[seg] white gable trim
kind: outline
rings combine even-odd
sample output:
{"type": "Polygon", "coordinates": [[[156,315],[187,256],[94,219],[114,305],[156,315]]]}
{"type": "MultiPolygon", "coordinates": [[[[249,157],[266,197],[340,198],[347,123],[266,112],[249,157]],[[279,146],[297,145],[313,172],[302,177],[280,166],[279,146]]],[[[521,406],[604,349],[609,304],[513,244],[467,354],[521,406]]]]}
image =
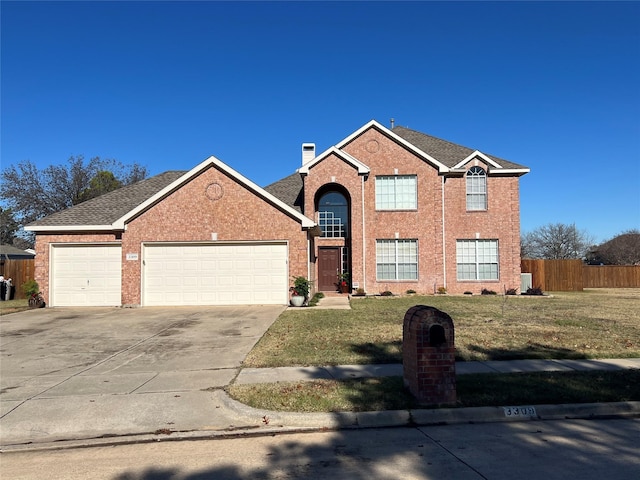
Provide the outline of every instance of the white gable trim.
{"type": "Polygon", "coordinates": [[[439,173],[447,173],[451,169],[430,155],[416,147],[415,146],[374,120],[372,120],[337,144],[336,147],[340,149],[357,137],[370,128],[375,128],[388,137],[434,166],[438,168],[439,173]]]}
{"type": "Polygon", "coordinates": [[[337,156],[358,170],[358,174],[363,175],[369,174],[370,170],[368,166],[361,162],[351,155],[333,146],[328,149],[298,169],[297,172],[304,175],[308,175],[309,169],[323,160],[332,154],[337,156]]]}
{"type": "Polygon", "coordinates": [[[453,167],[455,169],[463,168],[466,164],[477,158],[494,167],[500,169],[504,168],[502,166],[481,152],[477,150],[475,151],[453,167]]]}
{"type": "Polygon", "coordinates": [[[157,193],[113,223],[111,227],[116,230],[123,230],[126,224],[136,216],[164,198],[187,183],[193,178],[210,167],[214,167],[219,169],[251,191],[282,210],[286,213],[300,222],[303,228],[309,228],[314,227],[316,223],[289,206],[240,174],[214,156],[211,156],[175,181],[157,193]]]}
{"type": "Polygon", "coordinates": [[[488,169],[488,175],[513,175],[520,176],[529,173],[531,169],[525,168],[504,168],[497,162],[481,152],[477,150],[454,166],[452,170],[457,169],[464,169],[467,164],[476,159],[479,159],[491,166],[488,169]]]}
{"type": "Polygon", "coordinates": [[[56,225],[52,226],[25,226],[24,230],[28,231],[39,232],[67,232],[74,231],[83,232],[92,231],[90,232],[99,231],[105,231],[110,232],[114,230],[114,226],[110,225],[56,225]]]}

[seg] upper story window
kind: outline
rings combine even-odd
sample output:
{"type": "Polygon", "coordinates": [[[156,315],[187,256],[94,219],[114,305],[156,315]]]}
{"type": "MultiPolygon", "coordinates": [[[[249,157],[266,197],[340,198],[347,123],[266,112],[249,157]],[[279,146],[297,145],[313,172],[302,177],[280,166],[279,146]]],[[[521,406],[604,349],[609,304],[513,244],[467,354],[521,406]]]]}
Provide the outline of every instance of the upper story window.
{"type": "Polygon", "coordinates": [[[417,177],[414,175],[398,175],[394,176],[377,176],[375,179],[376,201],[376,210],[413,210],[417,209],[417,177]]]}
{"type": "Polygon", "coordinates": [[[487,178],[485,170],[478,166],[474,166],[466,173],[466,207],[468,211],[487,210],[487,178]]]}
{"type": "Polygon", "coordinates": [[[348,236],[348,202],[344,195],[338,192],[333,191],[324,194],[320,199],[318,205],[318,223],[322,230],[322,237],[336,238],[348,236]]]}

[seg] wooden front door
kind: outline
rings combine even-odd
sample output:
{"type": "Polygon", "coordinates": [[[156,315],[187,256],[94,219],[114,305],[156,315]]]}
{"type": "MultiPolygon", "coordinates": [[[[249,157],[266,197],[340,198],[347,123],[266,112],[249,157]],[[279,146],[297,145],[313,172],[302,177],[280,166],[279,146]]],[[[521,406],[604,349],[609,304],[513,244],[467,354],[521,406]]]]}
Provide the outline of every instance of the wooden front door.
{"type": "Polygon", "coordinates": [[[340,271],[341,259],[341,249],[338,247],[333,247],[329,248],[320,248],[318,254],[318,291],[337,291],[338,273],[340,271]]]}

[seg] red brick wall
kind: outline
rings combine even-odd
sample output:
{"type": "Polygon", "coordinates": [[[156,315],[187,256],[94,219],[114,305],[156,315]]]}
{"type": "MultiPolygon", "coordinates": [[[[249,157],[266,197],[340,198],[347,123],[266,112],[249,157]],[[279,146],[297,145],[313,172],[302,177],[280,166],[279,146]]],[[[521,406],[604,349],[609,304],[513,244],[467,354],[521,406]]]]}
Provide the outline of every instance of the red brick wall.
{"type": "MultiPolygon", "coordinates": [[[[274,207],[213,166],[130,222],[122,234],[122,305],[139,305],[141,301],[141,267],[143,242],[166,241],[184,242],[188,241],[211,242],[213,233],[217,233],[217,241],[263,241],[282,240],[288,242],[290,276],[308,276],[307,232],[303,231],[300,222],[274,207]],[[213,201],[206,193],[207,187],[214,182],[222,187],[223,196],[213,201]],[[138,261],[126,261],[126,253],[138,254],[138,261]]],[[[49,243],[56,242],[91,243],[116,240],[114,234],[79,235],[68,234],[64,235],[38,235],[36,245],[36,278],[48,302],[49,282],[49,243]]]]}
{"type": "MultiPolygon", "coordinates": [[[[506,288],[520,288],[520,236],[519,185],[517,177],[501,177],[488,175],[487,180],[487,191],[488,207],[486,211],[466,211],[466,177],[447,179],[445,187],[446,221],[447,288],[450,293],[462,293],[466,291],[478,293],[485,288],[501,293],[506,288]],[[499,243],[499,279],[495,281],[456,281],[456,239],[477,239],[497,239],[499,243]]],[[[477,165],[487,170],[487,165],[479,161],[470,163],[467,168],[477,165]]]]}
{"type": "MultiPolygon", "coordinates": [[[[483,212],[466,212],[466,182],[464,177],[442,179],[436,167],[423,160],[375,129],[371,128],[345,146],[344,150],[369,167],[371,171],[364,183],[364,218],[361,200],[362,179],[354,168],[333,155],[313,166],[305,180],[305,200],[306,216],[316,219],[314,198],[318,189],[333,182],[345,187],[351,193],[352,280],[365,288],[368,294],[389,290],[397,294],[412,289],[420,293],[433,293],[445,285],[449,293],[462,293],[468,290],[478,294],[483,287],[499,291],[505,288],[517,287],[520,283],[520,241],[518,177],[488,177],[488,210],[483,212]],[[498,281],[458,282],[456,278],[456,239],[499,239],[500,277],[498,281]],[[418,263],[419,273],[417,281],[376,281],[376,239],[396,239],[396,233],[399,239],[418,239],[418,263]],[[375,176],[380,175],[395,175],[417,175],[418,187],[418,209],[413,211],[375,211],[375,176]],[[445,242],[443,247],[443,187],[445,210],[445,242]],[[363,241],[362,220],[366,227],[363,241]]],[[[315,246],[321,245],[327,240],[318,239],[315,246]]],[[[483,169],[488,167],[479,161],[483,169]]],[[[467,168],[476,164],[472,161],[467,168]]]]}
{"type": "MultiPolygon", "coordinates": [[[[348,192],[351,204],[350,222],[351,234],[351,240],[353,244],[362,244],[362,209],[355,206],[362,205],[362,186],[363,178],[358,175],[357,169],[333,154],[311,168],[309,175],[305,177],[305,215],[317,222],[318,218],[315,208],[318,190],[328,185],[339,191],[341,186],[348,192]]],[[[338,239],[317,237],[314,241],[314,258],[318,256],[318,247],[329,246],[345,246],[344,241],[338,239]]],[[[362,268],[362,254],[352,255],[351,280],[356,282],[360,281],[362,268]]],[[[315,282],[317,278],[317,272],[315,268],[311,278],[315,282]]]]}
{"type": "Polygon", "coordinates": [[[37,234],[35,249],[36,253],[35,262],[35,280],[37,281],[46,303],[50,303],[49,295],[50,293],[49,275],[50,267],[50,245],[53,243],[64,243],[93,244],[101,242],[111,242],[118,241],[116,234],[110,233],[99,233],[93,234],[84,233],[80,234],[37,234]]]}
{"type": "Polygon", "coordinates": [[[268,204],[264,200],[245,188],[213,166],[129,223],[123,238],[123,257],[127,253],[138,253],[139,261],[123,261],[123,281],[122,294],[123,304],[140,304],[142,243],[156,241],[211,241],[213,233],[217,233],[217,241],[232,241],[285,240],[289,243],[289,276],[308,276],[307,257],[307,233],[301,229],[300,222],[268,204]],[[223,195],[219,200],[213,200],[206,195],[207,187],[213,183],[218,183],[222,188],[223,195]]]}

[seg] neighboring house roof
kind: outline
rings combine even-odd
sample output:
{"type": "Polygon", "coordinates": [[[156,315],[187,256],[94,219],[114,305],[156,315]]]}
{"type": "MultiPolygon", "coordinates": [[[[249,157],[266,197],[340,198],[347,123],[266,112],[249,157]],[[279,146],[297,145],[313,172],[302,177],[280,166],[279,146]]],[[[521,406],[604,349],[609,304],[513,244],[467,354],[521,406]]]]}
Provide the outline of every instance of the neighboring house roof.
{"type": "Polygon", "coordinates": [[[11,245],[5,245],[0,245],[0,258],[5,259],[31,259],[35,257],[35,254],[20,249],[11,245]]]}
{"type": "Polygon", "coordinates": [[[304,216],[299,208],[294,208],[252,182],[216,158],[211,156],[189,171],[170,171],[116,190],[31,223],[24,228],[29,231],[42,232],[59,230],[66,231],[101,231],[124,230],[125,224],[210,167],[216,167],[254,193],[300,222],[303,228],[311,228],[317,224],[304,216]]]}

